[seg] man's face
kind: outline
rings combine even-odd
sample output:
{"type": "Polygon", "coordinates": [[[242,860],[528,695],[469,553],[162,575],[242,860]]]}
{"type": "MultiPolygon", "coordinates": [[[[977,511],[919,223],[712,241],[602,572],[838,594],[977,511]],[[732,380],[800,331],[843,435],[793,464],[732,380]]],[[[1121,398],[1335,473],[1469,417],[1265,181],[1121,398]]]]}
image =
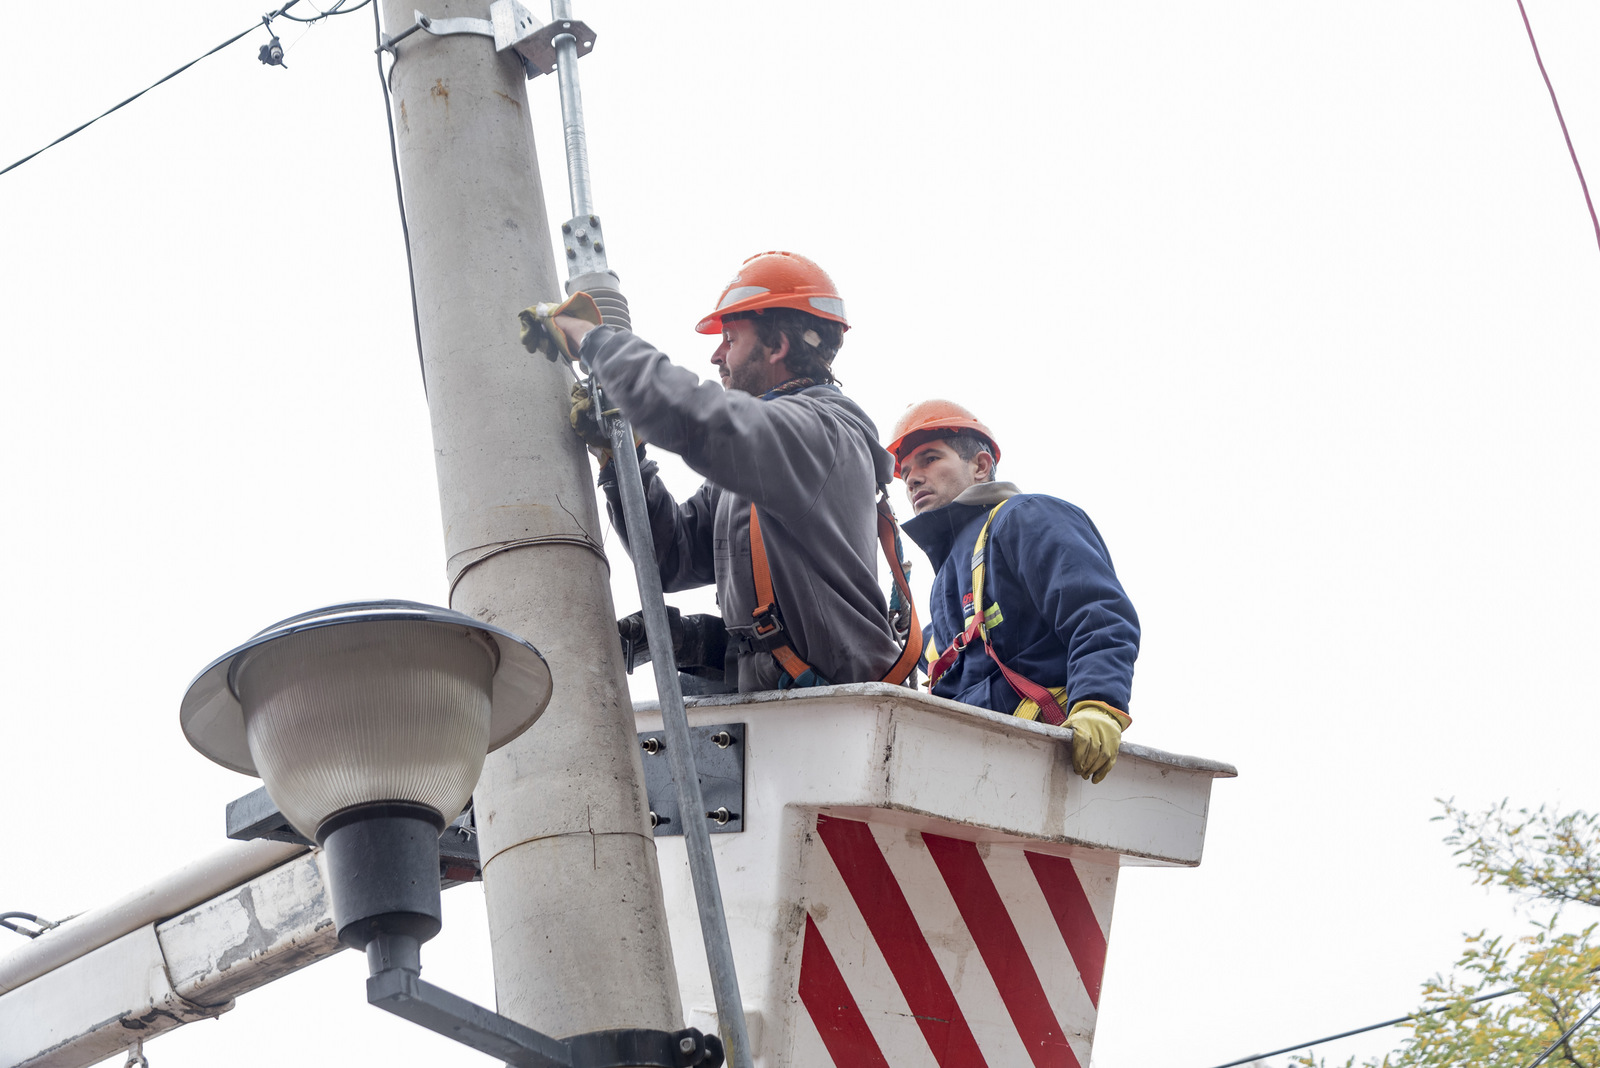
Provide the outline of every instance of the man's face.
{"type": "Polygon", "coordinates": [[[724,388],[759,395],[781,383],[782,375],[774,381],[775,365],[771,358],[774,352],[760,343],[754,324],[748,320],[724,321],[721,342],[710,359],[718,369],[724,388]]]}
{"type": "Polygon", "coordinates": [[[918,446],[901,464],[907,495],[914,512],[918,514],[949,504],[962,491],[988,478],[993,459],[985,452],[979,452],[972,461],[963,461],[947,440],[937,439],[918,446]]]}

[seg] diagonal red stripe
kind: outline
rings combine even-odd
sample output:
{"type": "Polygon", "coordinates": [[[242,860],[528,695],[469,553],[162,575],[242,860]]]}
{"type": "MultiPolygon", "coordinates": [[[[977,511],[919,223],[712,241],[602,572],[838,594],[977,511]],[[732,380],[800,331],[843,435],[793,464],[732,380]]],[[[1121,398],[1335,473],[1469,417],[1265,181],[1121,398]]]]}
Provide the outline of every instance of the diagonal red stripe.
{"type": "Polygon", "coordinates": [[[818,815],[818,832],[884,957],[940,1068],[987,1068],[987,1064],[946,980],[900,887],[866,823],[818,815]]]}
{"type": "Polygon", "coordinates": [[[922,836],[994,981],[1035,1068],[1080,1068],[1002,899],[974,843],[924,832],[922,836]]]}
{"type": "Polygon", "coordinates": [[[808,913],[803,945],[799,990],[800,999],[816,1027],[833,1062],[839,1068],[889,1068],[887,1063],[823,938],[808,913]]]}
{"type": "Polygon", "coordinates": [[[1071,861],[1066,858],[1030,852],[1024,852],[1076,966],[1092,1004],[1097,1008],[1107,948],[1107,944],[1086,893],[1071,861]]]}

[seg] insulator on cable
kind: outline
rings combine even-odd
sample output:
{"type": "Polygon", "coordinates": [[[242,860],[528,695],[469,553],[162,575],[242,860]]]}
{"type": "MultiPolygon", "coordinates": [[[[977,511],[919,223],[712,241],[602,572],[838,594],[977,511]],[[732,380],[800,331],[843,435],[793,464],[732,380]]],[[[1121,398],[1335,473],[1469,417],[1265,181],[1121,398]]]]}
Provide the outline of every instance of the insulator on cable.
{"type": "Polygon", "coordinates": [[[264,65],[286,67],[284,60],[284,51],[277,36],[273,36],[269,43],[262,45],[257,56],[264,65]]]}

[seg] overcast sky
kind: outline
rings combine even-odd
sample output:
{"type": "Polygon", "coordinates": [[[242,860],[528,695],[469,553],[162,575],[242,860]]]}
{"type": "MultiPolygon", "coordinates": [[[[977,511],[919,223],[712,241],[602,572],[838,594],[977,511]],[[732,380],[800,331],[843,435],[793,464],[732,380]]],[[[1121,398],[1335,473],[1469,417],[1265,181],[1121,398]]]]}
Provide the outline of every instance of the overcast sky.
{"type": "MultiPolygon", "coordinates": [[[[582,68],[596,201],[640,334],[705,374],[711,342],[692,330],[744,256],[779,247],[813,256],[839,283],[853,324],[836,370],[884,430],[910,400],[951,395],[980,413],[1001,440],[1001,476],[1083,506],[1101,529],[1145,627],[1130,740],[1236,763],[1241,778],[1216,784],[1205,861],[1197,870],[1130,869],[1121,880],[1095,1054],[1097,1068],[1198,1067],[1409,1011],[1469,930],[1516,928],[1509,906],[1452,866],[1433,799],[1600,808],[1595,767],[1600,515],[1593,502],[1600,312],[1600,249],[1513,1],[1071,3],[1026,4],[580,4],[600,40],[582,68]]],[[[0,798],[11,828],[0,905],[56,917],[99,905],[221,845],[223,804],[254,785],[199,758],[177,730],[178,698],[200,667],[269,622],[321,604],[380,595],[443,602],[445,564],[428,417],[419,377],[370,17],[368,10],[307,29],[280,23],[288,69],[259,65],[260,31],[0,180],[4,604],[0,667],[7,679],[0,798]]],[[[33,150],[250,24],[260,7],[231,0],[83,1],[70,7],[6,4],[0,166],[33,150]]],[[[287,1063],[485,1065],[484,1058],[363,1005],[364,961],[347,953],[241,999],[234,1012],[151,1043],[154,1068],[287,1063]]],[[[1600,179],[1600,7],[1574,0],[1527,0],[1579,154],[1600,179]]],[[[446,931],[426,952],[431,981],[492,1004],[480,888],[448,892],[446,931]]],[[[554,81],[528,86],[552,219],[569,215],[554,81]]],[[[1392,1049],[1396,1031],[1319,1049],[1330,1058],[1392,1049]]],[[[637,604],[621,553],[613,561],[618,613],[637,604]]]]}

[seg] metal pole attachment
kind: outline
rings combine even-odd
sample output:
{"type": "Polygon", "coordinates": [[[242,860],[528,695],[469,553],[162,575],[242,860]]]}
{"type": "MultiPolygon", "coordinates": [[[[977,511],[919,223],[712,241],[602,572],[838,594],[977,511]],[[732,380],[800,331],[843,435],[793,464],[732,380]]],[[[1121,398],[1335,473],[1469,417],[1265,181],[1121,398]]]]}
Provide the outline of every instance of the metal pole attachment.
{"type": "MultiPolygon", "coordinates": [[[[654,556],[645,493],[631,426],[619,415],[608,419],[599,381],[591,372],[589,386],[596,411],[609,434],[616,463],[624,523],[634,538],[633,560],[662,713],[667,752],[685,825],[685,844],[718,1016],[731,1068],[753,1068],[753,1059],[696,768],[658,564],[654,556]]],[[[578,44],[574,35],[560,34],[554,38],[570,188],[574,218],[561,228],[569,273],[568,291],[581,288],[595,297],[605,323],[631,329],[626,300],[615,288],[617,278],[607,265],[598,216],[594,213],[578,69],[578,44]]],[[[552,21],[572,19],[569,0],[551,0],[552,21]]]]}
{"type": "MultiPolygon", "coordinates": [[[[654,553],[642,478],[631,426],[619,416],[611,420],[610,432],[624,519],[636,549],[632,555],[637,576],[647,640],[650,647],[661,709],[667,750],[684,824],[684,837],[705,950],[710,971],[720,1028],[727,1042],[729,1062],[734,1068],[752,1068],[753,1060],[698,777],[693,759],[689,729],[658,566],[654,553]]],[[[591,375],[590,383],[598,410],[604,411],[597,383],[591,375]]]]}
{"type": "MultiPolygon", "coordinates": [[[[559,34],[551,40],[557,54],[557,72],[562,110],[565,147],[573,217],[583,217],[593,213],[592,195],[581,94],[577,69],[578,53],[577,39],[572,34],[559,34]]],[[[552,0],[552,21],[571,20],[570,4],[565,0],[552,0]]]]}

